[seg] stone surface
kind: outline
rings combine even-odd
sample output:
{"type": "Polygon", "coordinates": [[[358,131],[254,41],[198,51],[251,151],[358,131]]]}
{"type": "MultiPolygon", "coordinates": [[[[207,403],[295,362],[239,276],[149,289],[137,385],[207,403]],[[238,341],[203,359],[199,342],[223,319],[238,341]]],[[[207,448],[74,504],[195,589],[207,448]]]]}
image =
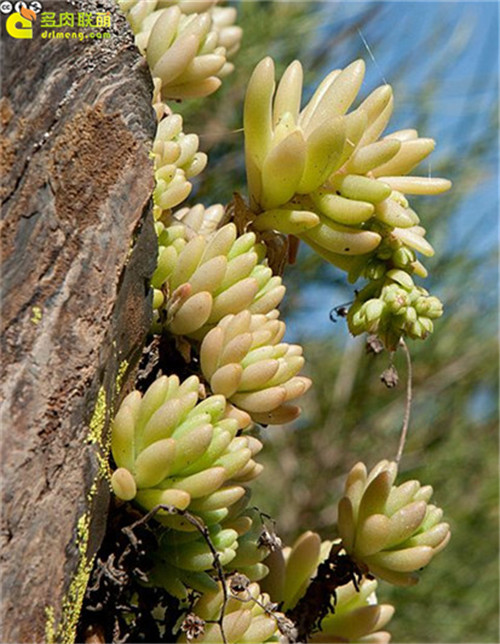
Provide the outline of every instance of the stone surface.
{"type": "Polygon", "coordinates": [[[151,296],[148,281],[156,262],[156,243],[150,210],[153,175],[149,152],[155,129],[154,115],[150,106],[152,85],[146,65],[135,49],[127,25],[110,0],[80,3],[44,2],[44,11],[111,11],[110,39],[42,39],[40,25],[35,23],[33,39],[15,40],[6,35],[2,23],[3,95],[0,114],[3,130],[1,141],[2,165],[2,365],[1,369],[3,496],[1,556],[3,572],[2,642],[71,641],[88,563],[100,545],[110,493],[102,475],[109,415],[131,383],[149,323],[151,296]]]}

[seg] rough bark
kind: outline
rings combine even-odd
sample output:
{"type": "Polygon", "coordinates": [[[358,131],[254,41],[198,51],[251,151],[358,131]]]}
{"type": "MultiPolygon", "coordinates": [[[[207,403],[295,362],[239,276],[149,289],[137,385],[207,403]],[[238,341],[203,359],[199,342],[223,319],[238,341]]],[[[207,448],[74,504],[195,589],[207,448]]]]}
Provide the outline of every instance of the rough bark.
{"type": "Polygon", "coordinates": [[[2,162],[3,244],[2,372],[1,376],[3,444],[3,522],[1,546],[3,597],[3,642],[72,641],[91,560],[102,539],[110,493],[105,479],[106,433],[112,408],[130,385],[149,323],[150,297],[147,281],[154,269],[156,244],[150,211],[150,195],[153,183],[149,149],[156,125],[150,105],[152,86],[147,67],[137,52],[125,22],[117,13],[111,0],[80,3],[44,2],[44,11],[111,11],[112,37],[107,40],[43,40],[36,25],[32,40],[15,40],[3,34],[2,162]]]}

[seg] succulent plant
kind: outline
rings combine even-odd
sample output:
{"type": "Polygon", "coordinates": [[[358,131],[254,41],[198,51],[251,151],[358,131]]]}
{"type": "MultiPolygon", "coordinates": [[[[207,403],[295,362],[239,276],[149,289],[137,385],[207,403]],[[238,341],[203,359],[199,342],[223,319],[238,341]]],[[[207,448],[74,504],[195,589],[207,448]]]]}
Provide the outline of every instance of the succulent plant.
{"type": "MultiPolygon", "coordinates": [[[[249,436],[236,436],[241,425],[231,412],[224,396],[211,396],[198,403],[199,379],[193,375],[181,384],[176,376],[162,376],[151,385],[143,396],[135,390],[124,399],[113,422],[111,438],[111,450],[117,467],[111,478],[112,490],[121,499],[135,502],[148,511],[160,504],[169,505],[181,510],[189,509],[209,525],[219,522],[228,515],[228,508],[245,494],[245,489],[240,483],[250,480],[259,474],[262,468],[252,460],[262,446],[256,438],[249,436]]],[[[181,530],[194,531],[195,527],[182,517],[161,510],[156,516],[161,523],[181,530]]]]}
{"type": "MultiPolygon", "coordinates": [[[[187,599],[189,589],[203,593],[217,590],[217,583],[214,578],[213,572],[215,567],[214,554],[205,536],[196,531],[192,532],[185,532],[174,530],[169,530],[161,535],[158,548],[152,555],[154,565],[148,576],[150,585],[163,587],[169,594],[180,599],[187,599]]],[[[234,529],[222,528],[220,524],[215,524],[208,529],[208,536],[211,545],[217,554],[219,563],[223,566],[228,564],[234,559],[238,546],[238,534],[234,529]]]]}
{"type": "MultiPolygon", "coordinates": [[[[258,583],[252,583],[239,592],[231,591],[225,607],[222,623],[226,643],[231,644],[259,644],[267,642],[278,642],[280,634],[278,623],[279,619],[286,620],[282,614],[275,612],[275,606],[271,603],[268,595],[261,593],[258,583]]],[[[183,643],[189,642],[198,643],[222,644],[224,640],[218,623],[224,600],[222,588],[219,583],[217,591],[204,593],[196,602],[193,607],[193,612],[197,619],[186,619],[182,627],[183,633],[177,641],[183,643]],[[197,623],[199,635],[195,637],[189,626],[193,623],[197,623]]]]}
{"type": "MultiPolygon", "coordinates": [[[[225,48],[227,58],[232,58],[240,48],[241,40],[243,32],[241,27],[234,24],[237,17],[237,10],[233,7],[222,7],[214,5],[211,10],[212,24],[213,29],[218,32],[218,45],[225,48]]],[[[222,77],[233,71],[234,64],[227,62],[219,74],[222,77]]]]}
{"type": "Polygon", "coordinates": [[[155,206],[155,218],[160,218],[162,211],[171,209],[186,199],[192,189],[192,185],[189,180],[204,170],[207,160],[206,154],[198,151],[199,140],[196,134],[184,134],[182,117],[177,114],[170,114],[161,119],[158,125],[152,151],[154,159],[155,175],[155,187],[153,195],[155,206]]]}
{"type": "Polygon", "coordinates": [[[429,503],[433,490],[431,486],[422,486],[415,479],[398,486],[394,485],[398,469],[396,462],[380,461],[369,473],[363,463],[358,463],[351,469],[346,482],[344,495],[338,505],[338,527],[344,548],[356,563],[377,577],[396,585],[413,585],[419,580],[415,572],[428,564],[432,558],[446,546],[450,537],[449,525],[442,521],[442,510],[429,503]]]}
{"type": "Polygon", "coordinates": [[[157,222],[159,249],[158,265],[152,279],[154,290],[154,317],[153,330],[161,332],[164,327],[175,334],[201,339],[225,316],[246,310],[256,314],[265,314],[273,310],[282,300],[285,290],[280,277],[273,275],[265,260],[264,246],[257,244],[254,233],[247,233],[238,237],[235,225],[231,223],[224,226],[207,239],[203,234],[194,235],[181,224],[166,228],[161,222],[157,222]]]}
{"type": "Polygon", "coordinates": [[[235,315],[226,316],[205,337],[200,348],[200,363],[203,374],[210,384],[212,392],[223,395],[238,408],[248,412],[254,421],[264,424],[281,424],[294,419],[300,412],[300,408],[288,403],[307,391],[312,383],[308,378],[297,375],[304,364],[301,347],[281,342],[285,332],[285,324],[277,319],[278,311],[273,311],[267,314],[253,315],[247,310],[235,315]]]}
{"type": "Polygon", "coordinates": [[[336,594],[335,610],[324,617],[321,623],[321,631],[311,634],[309,641],[316,644],[325,643],[325,644],[354,642],[376,644],[388,644],[392,638],[389,632],[379,630],[387,625],[394,613],[394,607],[388,604],[378,604],[376,595],[377,581],[373,580],[363,579],[357,591],[352,582],[337,589],[336,594]]]}
{"type": "Polygon", "coordinates": [[[201,203],[190,208],[184,207],[174,212],[170,219],[169,224],[173,225],[180,222],[188,228],[192,232],[208,237],[218,229],[223,221],[225,212],[224,206],[220,204],[213,205],[209,207],[204,207],[201,203]]]}
{"type": "MultiPolygon", "coordinates": [[[[352,582],[335,588],[335,608],[321,619],[320,630],[312,633],[307,640],[313,642],[375,642],[383,644],[391,640],[388,632],[376,632],[391,619],[394,609],[389,605],[378,605],[375,592],[378,583],[374,580],[361,579],[358,591],[352,582]]],[[[294,608],[305,595],[312,581],[316,576],[319,564],[328,558],[333,543],[329,541],[322,541],[317,533],[308,531],[299,536],[291,548],[287,547],[270,553],[265,561],[269,568],[269,574],[261,583],[262,588],[268,593],[272,599],[280,604],[282,610],[286,612],[294,608]]]]}
{"type": "Polygon", "coordinates": [[[156,9],[168,8],[172,6],[178,6],[184,14],[188,15],[192,13],[202,13],[210,10],[217,4],[218,0],[157,0],[156,9]]]}
{"type": "Polygon", "coordinates": [[[357,293],[353,304],[350,308],[347,317],[349,329],[354,336],[365,332],[377,335],[389,350],[395,350],[401,337],[405,336],[414,339],[425,339],[433,330],[433,320],[442,316],[443,307],[439,299],[429,295],[425,289],[415,285],[410,275],[401,269],[391,269],[381,278],[370,282],[367,286],[357,293]]]}
{"type": "MultiPolygon", "coordinates": [[[[262,520],[257,511],[247,507],[251,494],[247,489],[240,493],[241,488],[234,485],[221,490],[219,495],[214,494],[200,500],[198,504],[194,500],[189,508],[193,519],[196,515],[203,520],[201,512],[210,512],[227,502],[228,506],[222,521],[208,526],[203,534],[199,527],[204,527],[202,522],[194,531],[162,529],[158,539],[158,548],[150,554],[154,565],[148,575],[148,584],[162,587],[173,596],[182,599],[187,598],[190,589],[201,593],[217,591],[220,569],[223,568],[226,576],[237,571],[251,581],[258,581],[267,575],[269,569],[262,562],[269,553],[269,547],[260,539],[263,529],[262,520]],[[217,563],[214,558],[214,552],[217,557],[217,563]]],[[[256,464],[257,473],[261,471],[262,466],[256,464]]]]}
{"type": "Polygon", "coordinates": [[[234,25],[237,11],[233,8],[215,8],[213,0],[206,0],[193,3],[186,1],[175,2],[158,0],[140,1],[121,0],[120,4],[135,34],[135,41],[138,48],[146,57],[153,79],[159,79],[162,100],[181,99],[207,96],[218,89],[221,83],[220,77],[227,75],[233,68],[232,64],[227,62],[227,57],[233,55],[238,49],[242,33],[241,28],[234,25]]]}
{"type": "MultiPolygon", "coordinates": [[[[364,76],[364,62],[358,59],[343,70],[332,71],[321,83],[307,105],[301,110],[303,70],[297,60],[286,69],[275,91],[273,59],[265,58],[255,68],[248,86],[244,109],[245,153],[250,206],[255,214],[253,227],[260,231],[271,229],[298,236],[326,260],[346,272],[351,283],[362,277],[374,282],[381,292],[384,276],[396,268],[425,278],[427,272],[415,253],[432,256],[435,251],[427,241],[418,216],[409,204],[405,194],[438,194],[449,189],[452,183],[445,179],[406,175],[435,149],[433,139],[419,138],[416,129],[399,130],[379,139],[391,116],[393,107],[392,90],[389,85],[378,87],[353,112],[347,113],[358,93],[364,76]]],[[[409,319],[402,325],[400,335],[422,338],[432,331],[432,322],[409,319]]],[[[351,325],[351,331],[361,332],[363,324],[351,325]]]]}
{"type": "Polygon", "coordinates": [[[232,529],[236,531],[238,536],[238,546],[234,558],[225,567],[227,572],[236,572],[243,575],[251,581],[259,581],[267,576],[269,569],[264,562],[270,551],[269,544],[261,537],[265,531],[262,520],[255,508],[248,508],[247,504],[251,494],[247,491],[247,497],[230,507],[228,516],[222,523],[223,529],[232,529]]]}
{"type": "MultiPolygon", "coordinates": [[[[404,176],[434,149],[433,139],[421,139],[415,130],[405,130],[393,133],[378,141],[389,120],[393,106],[392,89],[387,84],[378,88],[354,111],[345,115],[357,96],[364,74],[364,62],[357,60],[344,69],[331,72],[322,82],[307,105],[300,110],[303,73],[300,63],[295,60],[285,71],[275,92],[273,59],[265,58],[256,67],[248,85],[244,116],[246,164],[251,207],[257,215],[255,226],[259,229],[273,228],[297,234],[327,258],[337,260],[336,255],[347,256],[367,255],[378,247],[385,232],[382,224],[390,228],[411,228],[419,223],[418,216],[410,209],[403,193],[418,194],[438,194],[451,186],[448,180],[404,176]]],[[[345,263],[346,256],[338,260],[345,263]]]]}
{"type": "Polygon", "coordinates": [[[392,617],[393,607],[377,604],[374,575],[395,585],[412,585],[418,579],[415,573],[445,547],[451,534],[439,508],[429,504],[433,489],[414,480],[395,487],[397,463],[382,461],[369,473],[361,462],[350,471],[337,517],[342,542],[322,541],[317,533],[305,532],[291,548],[275,549],[263,528],[260,511],[248,508],[249,492],[245,486],[263,470],[254,458],[263,445],[247,431],[252,420],[264,425],[287,423],[301,412],[292,402],[310,388],[310,379],[298,375],[304,363],[301,347],[281,342],[286,330],[277,310],[286,289],[268,265],[265,246],[257,241],[270,230],[299,237],[329,262],[347,272],[349,280],[368,279],[347,314],[351,334],[375,333],[390,351],[396,349],[402,337],[425,338],[442,312],[441,302],[413,282],[412,274],[425,278],[427,271],[416,255],[431,256],[434,252],[406,195],[442,193],[452,185],[445,179],[407,176],[434,148],[434,140],[419,138],[416,130],[401,130],[380,138],[393,111],[391,86],[378,87],[350,114],[364,76],[364,62],[357,60],[343,70],[334,70],[321,83],[306,106],[301,110],[303,71],[297,60],[286,69],[276,90],[272,59],[261,60],[250,80],[244,106],[245,153],[251,212],[240,236],[234,223],[225,224],[224,206],[185,208],[172,212],[192,191],[190,180],[204,169],[208,157],[198,150],[198,136],[184,133],[181,116],[172,113],[164,100],[206,96],[215,91],[234,66],[227,59],[237,51],[241,37],[234,8],[216,7],[217,0],[119,0],[150,68],[154,84],[153,106],[159,123],[152,151],[155,166],[154,215],[159,247],[157,268],[151,281],[154,289],[154,331],[188,337],[199,352],[199,368],[213,395],[206,398],[198,377],[160,376],[144,394],[134,390],[123,401],[112,425],[111,448],[116,467],[110,481],[115,495],[146,510],[166,506],[155,514],[158,542],[147,584],[165,588],[170,595],[189,602],[193,612],[182,622],[179,642],[281,642],[287,629],[294,642],[299,632],[277,607],[293,616],[340,552],[356,572],[327,588],[325,601],[335,597],[335,612],[326,603],[318,613],[322,631],[311,634],[311,642],[389,642],[390,634],[380,630],[392,617]],[[221,569],[229,584],[223,593],[221,569]]]}
{"type": "Polygon", "coordinates": [[[182,599],[187,599],[190,589],[201,593],[215,591],[217,587],[214,554],[213,549],[217,553],[218,563],[222,566],[228,565],[234,560],[239,545],[238,540],[238,533],[233,528],[224,528],[218,523],[209,527],[207,536],[203,535],[198,532],[183,532],[176,530],[169,530],[161,535],[158,549],[151,555],[154,562],[153,567],[148,575],[150,585],[162,587],[173,596],[182,599]],[[206,538],[210,539],[210,546],[206,538]]]}
{"type": "Polygon", "coordinates": [[[328,554],[331,544],[327,542],[322,543],[318,534],[311,531],[307,531],[299,536],[292,546],[271,552],[264,563],[269,567],[269,575],[262,581],[262,587],[271,596],[273,600],[279,603],[285,612],[295,607],[297,603],[304,595],[314,575],[319,564],[328,554]]]}

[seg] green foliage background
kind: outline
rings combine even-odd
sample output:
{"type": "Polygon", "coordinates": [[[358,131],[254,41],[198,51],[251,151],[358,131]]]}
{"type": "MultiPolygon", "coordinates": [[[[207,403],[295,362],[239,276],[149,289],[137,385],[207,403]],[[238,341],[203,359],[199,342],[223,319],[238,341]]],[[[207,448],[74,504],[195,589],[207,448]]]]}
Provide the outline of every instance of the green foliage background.
{"type": "MultiPolygon", "coordinates": [[[[413,589],[396,589],[380,583],[379,600],[394,603],[397,613],[389,626],[394,642],[498,642],[498,387],[496,222],[498,163],[496,156],[498,105],[498,6],[494,3],[238,2],[238,22],[244,29],[244,43],[235,61],[237,69],[214,97],[180,106],[188,130],[199,133],[202,148],[209,153],[209,169],[191,202],[228,203],[234,191],[245,193],[241,117],[245,85],[255,64],[268,53],[275,59],[279,74],[291,60],[299,57],[305,68],[306,90],[309,94],[326,72],[361,55],[369,64],[363,95],[387,78],[395,89],[395,116],[388,130],[417,126],[422,136],[435,136],[439,145],[432,158],[432,173],[453,179],[453,191],[441,197],[420,200],[416,208],[437,251],[434,259],[426,262],[431,274],[424,284],[445,302],[445,315],[428,341],[410,343],[414,375],[414,394],[410,434],[401,465],[400,481],[415,477],[435,488],[435,502],[445,509],[453,534],[449,547],[423,572],[420,583],[413,589]],[[375,58],[374,63],[362,40],[367,42],[375,58]]],[[[296,265],[288,269],[284,279],[289,288],[282,317],[288,322],[288,341],[303,343],[313,387],[304,404],[304,414],[295,427],[270,428],[262,432],[265,448],[260,457],[267,467],[255,486],[255,504],[278,519],[278,530],[288,544],[305,529],[317,530],[325,538],[334,538],[337,504],[347,470],[360,459],[372,467],[379,459],[395,457],[404,410],[406,373],[403,354],[395,357],[401,380],[399,387],[387,391],[378,378],[389,362],[388,354],[366,356],[363,340],[349,338],[343,321],[328,322],[329,309],[352,298],[352,290],[339,270],[327,266],[303,247],[296,265]]]]}

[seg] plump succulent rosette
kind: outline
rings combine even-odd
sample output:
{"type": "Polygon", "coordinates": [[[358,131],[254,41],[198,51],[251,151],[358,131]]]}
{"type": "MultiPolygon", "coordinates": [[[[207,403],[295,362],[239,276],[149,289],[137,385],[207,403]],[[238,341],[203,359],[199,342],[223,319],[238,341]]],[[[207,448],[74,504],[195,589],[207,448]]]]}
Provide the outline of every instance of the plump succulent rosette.
{"type": "MultiPolygon", "coordinates": [[[[193,512],[207,525],[218,523],[228,516],[230,507],[246,494],[242,484],[256,477],[263,468],[252,459],[263,446],[252,436],[238,436],[239,430],[246,425],[248,417],[231,409],[223,396],[211,396],[199,402],[199,380],[195,375],[180,383],[177,376],[162,376],[153,383],[143,396],[139,391],[133,391],[124,399],[113,422],[111,434],[111,450],[117,469],[113,472],[111,483],[114,493],[122,500],[133,501],[148,511],[161,504],[193,512]]],[[[181,516],[161,510],[156,516],[161,523],[179,530],[196,531],[195,527],[181,516]]]]}
{"type": "MultiPolygon", "coordinates": [[[[375,89],[354,111],[348,112],[358,93],[364,76],[364,63],[359,59],[344,69],[331,72],[319,86],[307,105],[301,110],[303,67],[295,60],[285,71],[275,91],[274,62],[266,57],[254,70],[248,86],[244,110],[245,154],[250,205],[255,214],[253,225],[259,231],[270,229],[298,236],[326,260],[346,272],[352,283],[362,276],[370,281],[383,278],[387,272],[397,268],[424,278],[428,273],[416,255],[433,256],[434,250],[426,239],[417,214],[410,206],[406,195],[419,194],[433,195],[448,190],[452,183],[445,179],[406,175],[434,150],[435,141],[420,137],[415,129],[400,130],[379,138],[389,121],[393,107],[392,90],[388,84],[375,89]]],[[[411,332],[410,337],[424,337],[429,331],[411,332]]]]}
{"type": "MultiPolygon", "coordinates": [[[[166,529],[160,536],[158,549],[151,555],[154,565],[148,576],[150,585],[163,587],[172,595],[184,600],[192,589],[200,593],[217,591],[218,585],[217,572],[212,547],[216,551],[219,563],[224,569],[225,575],[230,575],[236,571],[246,576],[251,581],[258,581],[267,575],[269,568],[261,562],[268,556],[269,548],[259,540],[263,529],[262,522],[256,510],[247,507],[250,497],[248,489],[243,497],[229,506],[227,516],[220,522],[208,527],[209,545],[206,537],[197,530],[189,532],[166,529]]],[[[194,502],[189,510],[194,511],[215,507],[212,499],[217,501],[217,495],[211,495],[207,501],[203,500],[198,508],[194,502]]],[[[233,498],[228,498],[224,489],[219,496],[222,502],[215,505],[223,505],[226,501],[224,497],[231,503],[233,498]]]]}
{"type": "Polygon", "coordinates": [[[416,285],[410,275],[401,269],[391,269],[381,278],[370,282],[361,291],[357,292],[354,302],[350,308],[347,317],[349,329],[354,336],[364,333],[376,334],[388,349],[393,351],[397,349],[400,340],[403,336],[413,339],[425,339],[433,330],[433,321],[441,316],[443,311],[442,304],[438,298],[430,295],[425,289],[416,285]]]}
{"type": "MultiPolygon", "coordinates": [[[[390,641],[389,633],[379,630],[389,622],[394,612],[393,607],[387,604],[378,605],[375,591],[378,583],[374,580],[362,579],[357,592],[352,582],[336,589],[335,611],[327,615],[321,622],[321,631],[310,636],[309,641],[314,642],[376,642],[382,644],[390,641]]],[[[316,575],[319,564],[329,557],[332,541],[322,541],[317,533],[307,531],[297,538],[292,547],[287,547],[269,554],[265,562],[269,569],[269,574],[261,583],[262,588],[269,594],[273,601],[279,602],[282,611],[292,610],[306,593],[311,581],[316,575]]]]}
{"type": "Polygon", "coordinates": [[[257,244],[255,234],[247,233],[238,237],[235,224],[229,223],[207,237],[203,234],[193,235],[189,228],[181,224],[166,227],[160,222],[156,223],[159,246],[158,265],[152,279],[154,294],[153,330],[158,333],[165,329],[172,333],[200,340],[225,316],[247,310],[254,314],[267,314],[278,306],[286,291],[279,276],[274,276],[265,259],[264,245],[257,244]]]}
{"type": "Polygon", "coordinates": [[[206,154],[198,151],[199,140],[196,134],[184,134],[183,129],[183,121],[181,116],[177,114],[170,114],[160,120],[153,144],[152,152],[154,160],[155,186],[153,195],[155,207],[155,218],[159,218],[163,210],[168,210],[178,205],[188,197],[192,189],[192,185],[189,180],[202,172],[207,162],[206,154]]]}
{"type": "MultiPolygon", "coordinates": [[[[190,591],[194,590],[201,593],[217,590],[217,583],[213,575],[214,571],[214,555],[205,537],[198,532],[185,532],[170,530],[160,536],[159,546],[152,556],[154,564],[148,575],[149,584],[163,588],[171,595],[180,599],[187,599],[190,591]]],[[[222,566],[230,563],[235,557],[238,546],[238,535],[235,530],[227,528],[223,529],[219,523],[208,528],[208,536],[222,566]]]]}
{"type": "Polygon", "coordinates": [[[336,591],[335,611],[329,614],[322,620],[321,631],[312,634],[308,641],[316,644],[325,643],[325,644],[353,642],[367,644],[388,644],[391,640],[391,634],[383,629],[391,619],[394,613],[394,606],[387,604],[378,604],[376,595],[377,583],[375,579],[362,579],[358,592],[351,581],[348,585],[339,587],[336,591]]]}
{"type": "MultiPolygon", "coordinates": [[[[149,575],[149,582],[153,585],[162,587],[172,595],[181,599],[187,599],[190,589],[201,593],[217,591],[217,570],[215,569],[214,554],[205,537],[196,532],[168,531],[161,537],[159,547],[154,556],[155,564],[149,575]]],[[[264,559],[268,551],[264,548],[259,548],[257,541],[251,533],[240,536],[237,530],[217,524],[207,529],[211,545],[216,551],[219,563],[228,571],[237,570],[248,577],[245,571],[240,569],[240,563],[249,559],[251,552],[251,559],[264,559]]],[[[263,564],[259,574],[255,574],[257,564],[241,566],[254,573],[253,577],[258,579],[266,574],[267,569],[263,564]]]]}
{"type": "Polygon", "coordinates": [[[238,50],[242,32],[241,28],[234,25],[237,11],[233,8],[218,8],[212,0],[191,3],[156,0],[137,1],[121,0],[120,5],[124,11],[135,35],[136,45],[145,56],[154,79],[159,79],[161,86],[161,96],[163,100],[203,97],[215,92],[221,85],[221,78],[232,71],[233,65],[226,60],[238,50]]]}
{"type": "Polygon", "coordinates": [[[396,462],[380,461],[369,473],[363,463],[356,464],[349,473],[345,486],[344,495],[338,504],[338,527],[344,548],[360,566],[364,566],[375,576],[396,585],[408,586],[418,582],[416,571],[428,564],[432,558],[446,546],[450,537],[449,525],[442,521],[443,511],[429,503],[433,490],[431,486],[422,486],[414,479],[397,486],[393,485],[398,471],[396,462]]]}
{"type": "Polygon", "coordinates": [[[409,206],[404,194],[437,194],[448,189],[451,184],[445,179],[405,176],[433,150],[435,144],[432,139],[419,138],[416,130],[401,130],[378,140],[389,120],[393,109],[392,90],[388,84],[377,88],[354,111],[346,114],[356,98],[364,76],[364,62],[357,60],[344,69],[331,72],[319,86],[307,105],[301,110],[303,72],[299,62],[295,61],[286,69],[276,90],[273,59],[265,58],[256,67],[249,82],[244,107],[245,153],[251,207],[257,215],[255,225],[260,230],[271,228],[298,235],[329,260],[345,262],[346,257],[369,254],[376,249],[387,232],[381,224],[385,225],[397,237],[400,233],[399,228],[412,230],[420,219],[409,206]]]}
{"type": "Polygon", "coordinates": [[[302,347],[281,342],[284,336],[286,328],[284,322],[278,320],[278,310],[266,314],[253,315],[246,309],[239,314],[226,316],[205,337],[200,348],[200,364],[203,375],[207,380],[213,393],[224,395],[233,405],[249,414],[255,422],[263,424],[280,424],[289,422],[299,415],[301,409],[290,402],[305,393],[311,385],[310,379],[298,374],[304,364],[302,347]]]}
{"type": "MultiPolygon", "coordinates": [[[[270,605],[270,599],[268,595],[261,592],[258,583],[251,583],[246,589],[239,592],[229,590],[229,598],[225,606],[222,623],[226,643],[231,644],[258,644],[280,641],[280,632],[278,626],[278,619],[285,619],[281,613],[273,612],[265,609],[270,605]]],[[[202,623],[202,633],[195,637],[188,636],[189,632],[183,632],[177,641],[182,643],[191,642],[199,644],[203,643],[220,644],[224,642],[220,627],[217,621],[220,617],[224,602],[224,596],[220,583],[216,591],[204,593],[196,602],[193,607],[193,612],[202,623]]]]}

